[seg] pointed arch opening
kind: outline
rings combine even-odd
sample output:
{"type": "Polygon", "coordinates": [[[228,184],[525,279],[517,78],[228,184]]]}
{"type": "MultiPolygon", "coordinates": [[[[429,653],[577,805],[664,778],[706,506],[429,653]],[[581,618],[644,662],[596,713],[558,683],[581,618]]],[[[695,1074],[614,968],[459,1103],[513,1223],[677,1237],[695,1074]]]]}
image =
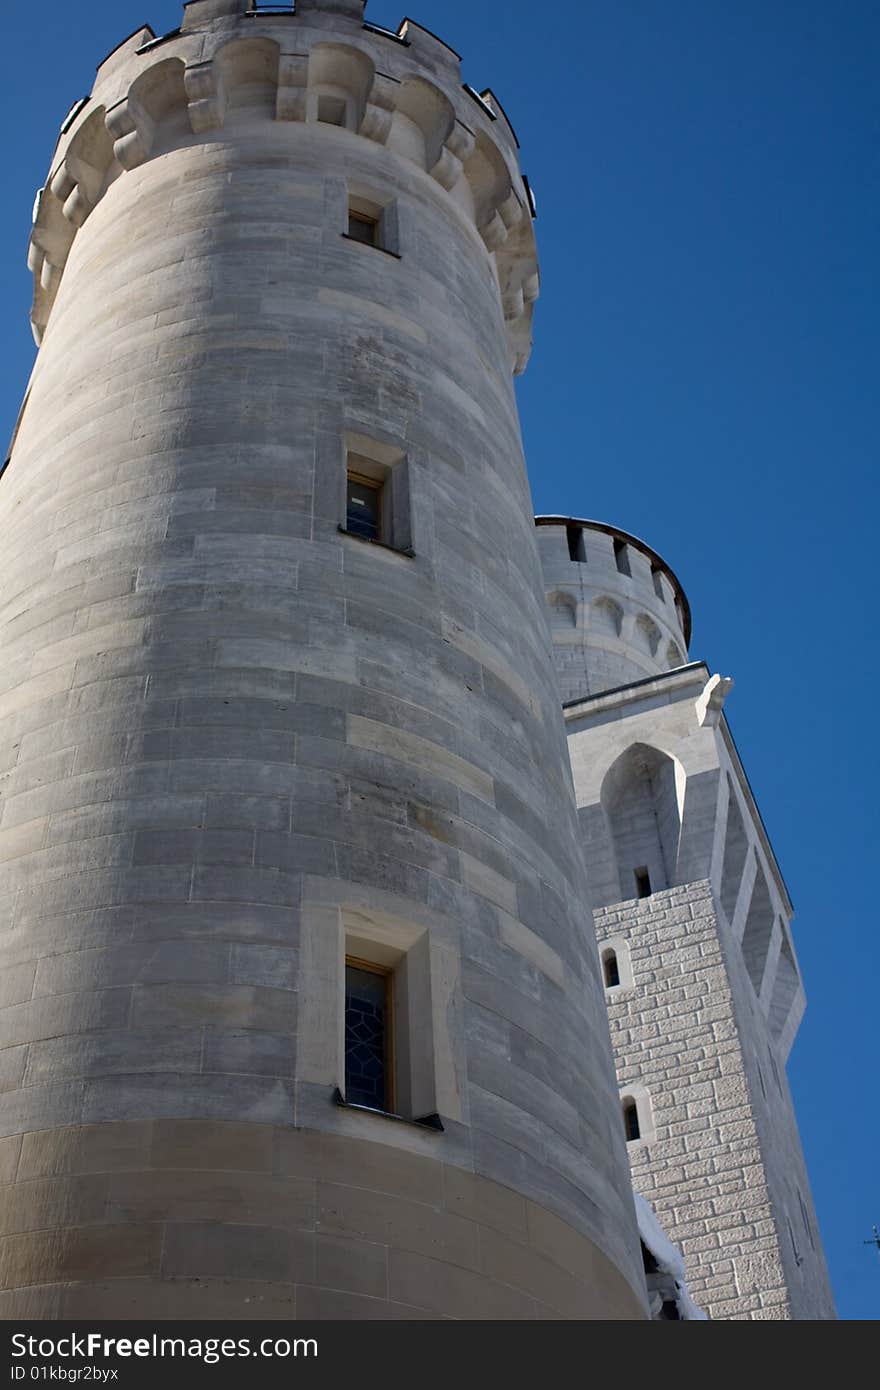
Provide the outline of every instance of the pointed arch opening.
{"type": "Polygon", "coordinates": [[[609,769],[602,786],[601,801],[608,823],[615,856],[621,902],[645,896],[675,885],[681,830],[681,801],[685,776],[672,757],[649,745],[635,744],[625,751],[609,769]]]}

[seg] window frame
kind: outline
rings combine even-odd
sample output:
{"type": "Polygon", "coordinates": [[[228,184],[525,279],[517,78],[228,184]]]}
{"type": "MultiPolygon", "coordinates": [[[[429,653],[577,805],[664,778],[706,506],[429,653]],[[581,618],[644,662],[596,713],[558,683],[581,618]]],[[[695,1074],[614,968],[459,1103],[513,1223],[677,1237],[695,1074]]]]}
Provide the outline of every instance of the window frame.
{"type": "MultiPolygon", "coordinates": [[[[385,545],[389,544],[386,536],[389,529],[389,520],[386,516],[385,478],[373,478],[347,465],[346,470],[345,529],[347,533],[365,540],[385,545]],[[349,485],[352,481],[368,488],[376,493],[376,528],[377,534],[373,536],[365,535],[349,526],[349,485]]],[[[352,457],[349,452],[346,462],[352,457]]]]}
{"type": "Polygon", "coordinates": [[[394,196],[355,182],[348,182],[345,204],[345,218],[342,234],[343,238],[357,245],[371,247],[397,259],[401,259],[400,248],[400,231],[397,200],[394,196]],[[373,239],[368,241],[351,234],[351,218],[374,225],[373,239]]]}
{"type": "Polygon", "coordinates": [[[610,946],[606,946],[602,951],[601,956],[604,982],[606,990],[615,989],[621,987],[621,980],[619,964],[616,950],[610,946]],[[609,980],[609,975],[613,973],[614,978],[609,980]]]}
{"type": "Polygon", "coordinates": [[[620,1100],[622,1123],[627,1146],[642,1145],[652,1143],[657,1139],[652,1102],[648,1090],[639,1082],[630,1082],[620,1089],[620,1100]],[[634,1107],[639,1134],[631,1138],[627,1133],[627,1112],[630,1107],[634,1107]]]}
{"type": "Polygon", "coordinates": [[[344,481],[340,505],[344,519],[338,527],[342,532],[363,543],[380,546],[411,558],[415,557],[413,526],[411,469],[408,453],[395,442],[370,438],[358,432],[347,430],[344,437],[344,481]],[[380,521],[378,537],[372,539],[348,528],[348,481],[351,477],[363,484],[380,489],[380,521]]]}
{"type": "Polygon", "coordinates": [[[346,233],[347,238],[360,244],[379,247],[379,239],[380,219],[369,214],[357,210],[350,205],[348,212],[348,229],[346,233]],[[355,235],[352,231],[353,222],[371,230],[369,238],[355,235]]]}
{"type": "Polygon", "coordinates": [[[635,986],[628,940],[622,936],[613,936],[598,941],[602,983],[606,994],[613,996],[623,991],[633,989],[635,986]],[[607,985],[605,977],[605,957],[609,952],[613,952],[616,962],[619,983],[615,985],[607,985]]]}

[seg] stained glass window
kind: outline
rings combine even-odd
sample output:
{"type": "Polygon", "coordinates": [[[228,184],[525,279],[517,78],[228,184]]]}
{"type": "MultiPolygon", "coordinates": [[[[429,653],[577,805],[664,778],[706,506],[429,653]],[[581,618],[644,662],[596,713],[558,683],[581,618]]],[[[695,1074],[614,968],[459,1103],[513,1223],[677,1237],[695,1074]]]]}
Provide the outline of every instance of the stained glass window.
{"type": "Polygon", "coordinates": [[[388,1063],[390,1048],[390,973],[355,962],[346,962],[345,1030],[346,1102],[388,1111],[392,1105],[390,1069],[388,1063]]]}

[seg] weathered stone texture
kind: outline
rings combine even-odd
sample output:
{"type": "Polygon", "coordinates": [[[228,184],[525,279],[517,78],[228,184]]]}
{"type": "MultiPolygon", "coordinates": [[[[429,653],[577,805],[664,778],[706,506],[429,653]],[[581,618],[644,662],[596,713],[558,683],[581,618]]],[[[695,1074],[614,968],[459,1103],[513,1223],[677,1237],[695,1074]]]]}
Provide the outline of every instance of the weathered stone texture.
{"type": "Polygon", "coordinates": [[[7,1201],[7,1288],[40,1286],[8,1305],[18,1314],[165,1316],[185,1280],[190,1313],[290,1315],[291,1302],[315,1315],[403,1315],[411,1305],[452,1316],[611,1312],[604,1289],[620,1287],[598,1253],[540,1297],[542,1261],[500,1249],[459,1216],[433,1217],[392,1187],[394,1209],[368,1230],[353,1194],[313,1192],[301,1242],[286,1239],[303,1197],[297,1184],[278,1185],[277,1216],[251,1182],[216,1186],[207,1146],[200,1178],[32,1189],[31,1155],[60,1129],[85,1157],[76,1178],[115,1172],[103,1150],[135,1145],[127,1167],[144,1174],[150,1122],[301,1127],[374,1143],[485,1179],[489,1210],[536,1202],[623,1272],[618,1310],[637,1316],[645,1291],[555,684],[510,370],[523,365],[536,278],[527,205],[509,126],[463,91],[454,54],[414,24],[404,44],[369,32],[337,6],[303,5],[299,18],[246,17],[242,6],[189,6],[183,33],[139,55],[140,34],[101,67],[93,98],[62,139],[34,229],[35,321],[42,343],[11,461],[0,482],[0,857],[0,965],[10,994],[2,1025],[9,1058],[1,1134],[26,1140],[7,1201]],[[341,962],[348,937],[365,938],[412,960],[413,1015],[428,1040],[410,1066],[411,1116],[440,1111],[444,1134],[338,1108],[341,962]],[[381,548],[342,533],[347,437],[406,456],[411,547],[381,548]],[[346,238],[351,190],[395,206],[397,255],[346,238]],[[343,125],[319,119],[329,63],[345,87],[354,61],[319,47],[330,40],[355,46],[372,81],[345,91],[343,125]],[[308,72],[288,49],[318,48],[308,72]]]}
{"type": "Polygon", "coordinates": [[[15,1201],[3,1205],[0,1312],[4,1318],[165,1318],[509,1318],[640,1318],[643,1304],[602,1251],[542,1205],[485,1177],[387,1145],[284,1126],[224,1121],[141,1120],[46,1130],[20,1138],[15,1201]]]}
{"type": "Polygon", "coordinates": [[[628,1144],[635,1187],[651,1202],[668,1235],[683,1249],[692,1296],[715,1319],[834,1317],[824,1259],[789,1091],[762,1016],[748,1001],[750,987],[737,943],[728,941],[709,881],[656,892],[650,899],[623,903],[595,912],[599,943],[624,936],[629,944],[633,985],[606,993],[621,1090],[637,1081],[648,1093],[654,1136],[628,1144]]]}

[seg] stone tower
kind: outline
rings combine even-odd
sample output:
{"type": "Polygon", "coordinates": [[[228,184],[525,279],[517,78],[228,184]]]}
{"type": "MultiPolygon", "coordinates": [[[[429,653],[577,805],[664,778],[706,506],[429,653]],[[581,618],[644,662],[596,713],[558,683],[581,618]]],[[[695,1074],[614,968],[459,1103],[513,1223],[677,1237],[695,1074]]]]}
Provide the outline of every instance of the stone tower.
{"type": "Polygon", "coordinates": [[[412,21],[394,33],[365,23],[360,0],[303,0],[262,13],[241,0],[191,0],[173,34],[137,30],[102,62],[92,94],[68,114],[36,209],[31,248],[37,361],[0,488],[0,822],[3,1030],[4,1315],[10,1317],[644,1317],[647,1301],[511,377],[526,361],[537,278],[530,200],[511,127],[497,98],[462,85],[457,54],[412,21]]]}
{"type": "Polygon", "coordinates": [[[536,519],[578,806],[634,1182],[684,1253],[690,1291],[711,1317],[724,1319],[833,1318],[834,1308],[784,1065],[803,1013],[804,995],[791,936],[789,897],[721,707],[732,681],[712,675],[702,661],[686,664],[691,622],[687,600],[675,575],[645,543],[604,523],[556,516],[536,519]]]}

